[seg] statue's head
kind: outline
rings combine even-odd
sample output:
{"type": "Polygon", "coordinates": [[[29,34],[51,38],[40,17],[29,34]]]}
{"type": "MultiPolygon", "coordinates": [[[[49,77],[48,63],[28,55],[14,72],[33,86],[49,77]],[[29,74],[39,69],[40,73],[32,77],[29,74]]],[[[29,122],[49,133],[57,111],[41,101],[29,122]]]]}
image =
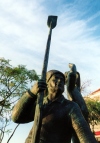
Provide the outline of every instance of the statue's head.
{"type": "Polygon", "coordinates": [[[48,91],[49,92],[56,92],[63,93],[64,89],[65,79],[65,77],[63,73],[57,70],[51,70],[49,71],[48,71],[46,76],[46,80],[48,91]]]}
{"type": "Polygon", "coordinates": [[[51,77],[54,75],[58,74],[62,76],[65,82],[65,77],[63,73],[57,70],[51,70],[47,72],[46,77],[46,82],[48,83],[51,77]]]}

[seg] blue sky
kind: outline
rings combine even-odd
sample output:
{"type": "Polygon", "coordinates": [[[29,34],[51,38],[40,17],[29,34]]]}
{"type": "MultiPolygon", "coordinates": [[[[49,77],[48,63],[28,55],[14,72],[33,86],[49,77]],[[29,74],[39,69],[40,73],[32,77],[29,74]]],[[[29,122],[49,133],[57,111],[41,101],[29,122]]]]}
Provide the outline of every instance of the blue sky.
{"type": "MultiPolygon", "coordinates": [[[[46,0],[28,0],[30,1],[24,0],[0,0],[0,57],[4,57],[6,59],[10,59],[13,66],[19,65],[20,64],[25,65],[29,69],[35,69],[40,76],[42,67],[45,50],[49,29],[47,26],[47,21],[48,15],[57,15],[58,19],[56,28],[52,32],[52,38],[50,52],[48,67],[48,70],[53,69],[62,70],[60,71],[64,72],[69,70],[68,63],[72,63],[76,64],[78,72],[80,72],[82,81],[91,80],[91,85],[87,89],[91,92],[100,88],[100,79],[99,81],[100,73],[100,63],[99,65],[100,59],[100,0],[88,0],[90,1],[84,0],[52,0],[54,1],[46,0]]],[[[20,126],[18,130],[24,138],[19,139],[19,143],[24,142],[25,138],[20,126]]],[[[17,143],[13,139],[17,140],[19,136],[17,131],[15,136],[10,143],[17,143]]],[[[25,125],[26,130],[28,130],[29,125],[25,125]]]]}

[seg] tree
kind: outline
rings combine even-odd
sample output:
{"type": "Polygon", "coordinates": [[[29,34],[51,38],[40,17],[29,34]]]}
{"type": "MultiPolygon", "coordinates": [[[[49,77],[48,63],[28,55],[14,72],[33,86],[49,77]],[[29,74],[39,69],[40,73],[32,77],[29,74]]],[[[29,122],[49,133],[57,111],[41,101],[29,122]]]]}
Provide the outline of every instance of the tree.
{"type": "Polygon", "coordinates": [[[100,124],[100,101],[94,100],[88,97],[86,97],[84,98],[88,108],[89,112],[89,122],[92,128],[92,132],[94,132],[94,126],[98,124],[99,122],[100,124]]]}
{"type": "Polygon", "coordinates": [[[10,60],[5,60],[4,58],[0,58],[0,143],[2,142],[3,138],[5,133],[10,131],[11,130],[6,131],[6,127],[10,124],[11,118],[11,112],[14,105],[17,100],[19,100],[19,99],[28,88],[28,85],[34,81],[34,80],[38,80],[39,77],[38,76],[35,71],[36,70],[29,70],[23,65],[19,65],[16,67],[12,67],[14,66],[10,65],[10,60]]]}
{"type": "Polygon", "coordinates": [[[83,81],[81,85],[80,90],[82,94],[82,95],[86,95],[90,93],[90,91],[88,91],[88,87],[90,86],[91,82],[91,80],[89,79],[84,81],[83,81]]]}
{"type": "MultiPolygon", "coordinates": [[[[89,114],[89,123],[91,126],[92,132],[94,132],[94,126],[98,124],[99,122],[100,124],[100,101],[99,101],[95,99],[91,99],[90,97],[86,96],[84,96],[84,99],[88,108],[89,114]]],[[[90,92],[87,92],[87,90],[91,83],[91,80],[87,80],[83,82],[82,81],[81,90],[82,94],[86,95],[87,93],[89,96],[90,92]]]]}

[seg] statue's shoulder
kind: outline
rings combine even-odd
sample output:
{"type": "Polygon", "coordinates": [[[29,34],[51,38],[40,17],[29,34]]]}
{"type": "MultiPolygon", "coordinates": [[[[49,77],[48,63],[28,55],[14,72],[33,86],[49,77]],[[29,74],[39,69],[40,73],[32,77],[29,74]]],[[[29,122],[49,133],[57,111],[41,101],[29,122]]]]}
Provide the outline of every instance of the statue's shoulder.
{"type": "Polygon", "coordinates": [[[65,98],[63,103],[67,108],[67,106],[71,106],[71,108],[76,107],[79,105],[73,101],[71,101],[65,98]]]}

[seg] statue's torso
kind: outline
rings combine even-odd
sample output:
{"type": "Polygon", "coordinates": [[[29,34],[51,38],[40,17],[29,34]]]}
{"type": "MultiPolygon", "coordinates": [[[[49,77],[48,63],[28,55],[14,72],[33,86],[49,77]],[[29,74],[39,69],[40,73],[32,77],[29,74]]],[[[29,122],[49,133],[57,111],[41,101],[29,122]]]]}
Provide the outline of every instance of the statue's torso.
{"type": "MultiPolygon", "coordinates": [[[[71,138],[72,128],[70,125],[71,125],[70,120],[69,114],[68,113],[70,109],[70,105],[69,103],[70,101],[65,100],[67,99],[62,98],[58,100],[51,103],[47,103],[45,104],[44,102],[43,111],[43,116],[41,129],[40,142],[41,143],[69,143],[71,138]]],[[[31,138],[32,131],[29,136],[30,136],[30,140],[31,138]]],[[[25,143],[29,143],[31,142],[27,142],[25,143]]]]}

